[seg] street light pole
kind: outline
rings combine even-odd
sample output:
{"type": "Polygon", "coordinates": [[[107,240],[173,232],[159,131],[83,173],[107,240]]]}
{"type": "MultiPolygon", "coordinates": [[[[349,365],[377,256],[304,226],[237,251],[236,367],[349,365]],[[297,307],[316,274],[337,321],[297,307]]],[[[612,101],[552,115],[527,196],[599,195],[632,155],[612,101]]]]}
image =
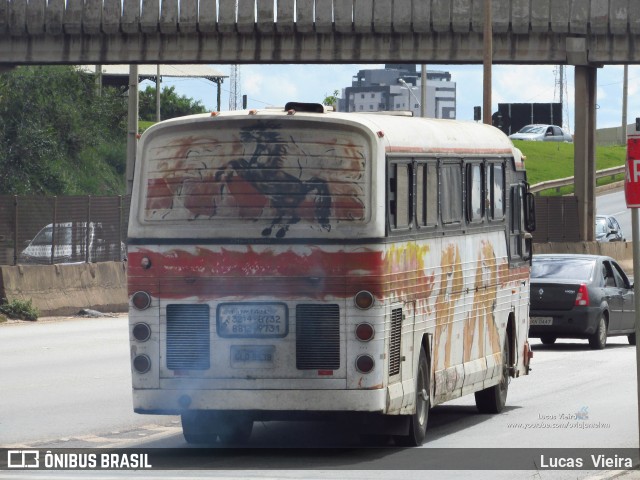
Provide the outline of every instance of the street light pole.
{"type": "MultiPolygon", "coordinates": [[[[420,108],[422,108],[420,100],[417,97],[413,92],[411,86],[408,85],[404,79],[401,78],[397,80],[400,83],[405,87],[408,89],[409,93],[413,97],[420,108]]],[[[410,110],[413,111],[413,110],[410,105],[410,110]]]]}

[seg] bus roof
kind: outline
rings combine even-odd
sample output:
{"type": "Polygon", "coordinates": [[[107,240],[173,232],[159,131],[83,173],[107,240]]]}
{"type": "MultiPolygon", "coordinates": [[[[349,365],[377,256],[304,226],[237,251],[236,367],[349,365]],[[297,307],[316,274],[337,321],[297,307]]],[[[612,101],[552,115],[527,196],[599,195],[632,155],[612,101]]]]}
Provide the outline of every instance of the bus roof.
{"type": "MultiPolygon", "coordinates": [[[[382,140],[386,153],[411,156],[422,154],[468,156],[494,155],[514,158],[516,170],[524,169],[523,157],[519,149],[515,148],[509,138],[500,130],[492,126],[476,122],[425,118],[398,115],[399,112],[384,114],[379,112],[365,113],[355,113],[326,111],[319,113],[322,106],[318,104],[307,104],[320,107],[313,112],[304,112],[272,108],[253,110],[218,112],[181,117],[161,122],[158,127],[171,124],[198,123],[208,118],[213,122],[251,117],[254,119],[267,117],[293,121],[302,119],[313,121],[341,123],[360,126],[382,140]]],[[[156,129],[154,125],[149,130],[156,129]]]]}

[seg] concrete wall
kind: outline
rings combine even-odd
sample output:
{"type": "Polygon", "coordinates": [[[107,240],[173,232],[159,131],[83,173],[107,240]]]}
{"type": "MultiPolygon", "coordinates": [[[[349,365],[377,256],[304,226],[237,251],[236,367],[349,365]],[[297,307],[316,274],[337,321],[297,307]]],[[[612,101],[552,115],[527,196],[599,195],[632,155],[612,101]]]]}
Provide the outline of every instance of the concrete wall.
{"type": "Polygon", "coordinates": [[[104,312],[127,312],[128,302],[126,284],[126,264],[122,262],[101,262],[99,263],[86,263],[74,265],[18,266],[0,266],[0,292],[2,298],[13,299],[30,300],[40,311],[41,316],[69,315],[78,313],[81,308],[89,308],[104,312]]]}
{"type": "MultiPolygon", "coordinates": [[[[101,262],[87,264],[39,266],[0,266],[0,294],[3,298],[29,300],[40,310],[41,316],[71,315],[84,308],[89,308],[104,312],[126,312],[128,308],[126,273],[126,264],[122,262],[101,262]]],[[[534,243],[533,248],[534,254],[553,253],[578,253],[607,255],[617,260],[630,277],[633,271],[633,255],[631,242],[600,243],[596,242],[551,242],[549,243],[534,243]]]]}
{"type": "Polygon", "coordinates": [[[633,274],[633,253],[632,242],[613,242],[609,243],[593,242],[552,242],[548,243],[533,243],[533,254],[556,253],[573,253],[605,255],[612,257],[616,260],[629,276],[633,274]]]}

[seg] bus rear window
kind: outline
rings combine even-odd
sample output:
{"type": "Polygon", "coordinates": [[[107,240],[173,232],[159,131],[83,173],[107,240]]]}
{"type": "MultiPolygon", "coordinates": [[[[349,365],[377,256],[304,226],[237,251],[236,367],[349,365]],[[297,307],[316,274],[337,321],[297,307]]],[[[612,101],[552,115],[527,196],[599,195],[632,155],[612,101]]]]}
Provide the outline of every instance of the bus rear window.
{"type": "Polygon", "coordinates": [[[363,135],[348,129],[340,130],[309,123],[290,127],[278,122],[235,122],[216,125],[215,129],[210,125],[179,129],[168,135],[157,135],[146,149],[146,194],[144,217],[146,221],[178,220],[190,221],[258,223],[262,225],[305,225],[328,231],[338,222],[366,222],[368,197],[366,165],[370,155],[368,143],[363,135]]]}

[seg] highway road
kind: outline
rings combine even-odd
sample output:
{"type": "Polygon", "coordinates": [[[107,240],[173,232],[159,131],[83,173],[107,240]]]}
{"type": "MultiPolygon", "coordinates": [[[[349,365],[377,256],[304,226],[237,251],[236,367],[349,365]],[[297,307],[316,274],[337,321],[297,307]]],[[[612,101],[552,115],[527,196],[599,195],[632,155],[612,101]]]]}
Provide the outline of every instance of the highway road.
{"type": "MultiPolygon", "coordinates": [[[[2,384],[0,419],[0,447],[64,448],[83,447],[137,448],[164,447],[186,451],[190,447],[184,442],[177,417],[135,415],[131,407],[127,317],[83,319],[0,324],[0,377],[2,384]]],[[[470,396],[434,408],[431,413],[427,441],[421,449],[491,447],[495,448],[522,447],[638,448],[638,430],[635,370],[635,349],[627,344],[626,337],[611,338],[603,352],[590,350],[586,341],[561,340],[551,347],[534,342],[533,370],[529,376],[511,381],[507,409],[501,415],[480,415],[470,396]]],[[[340,478],[398,478],[381,467],[363,477],[363,471],[376,462],[393,465],[416,454],[403,449],[381,449],[375,455],[361,447],[359,436],[339,425],[318,423],[261,422],[256,424],[249,446],[259,448],[279,448],[280,455],[264,454],[248,459],[239,459],[233,474],[224,478],[245,478],[237,465],[259,469],[250,476],[259,478],[340,478]],[[336,464],[330,465],[315,458],[300,460],[300,448],[341,450],[331,458],[336,464]],[[319,470],[306,471],[298,477],[288,470],[286,475],[275,474],[273,469],[284,462],[288,469],[314,467],[319,470]],[[350,469],[349,475],[328,475],[327,469],[350,469]]],[[[542,478],[587,478],[589,471],[546,472],[542,478]]],[[[499,471],[483,478],[515,478],[507,472],[499,471]]],[[[402,478],[424,478],[424,473],[409,471],[402,478]]],[[[155,476],[170,475],[155,470],[155,476]]]]}
{"type": "MultiPolygon", "coordinates": [[[[359,436],[340,425],[311,422],[258,422],[248,445],[267,453],[227,460],[236,464],[231,468],[207,470],[207,476],[221,478],[344,478],[404,479],[423,478],[430,472],[405,470],[399,474],[387,467],[417,460],[416,452],[442,454],[443,449],[488,447],[497,449],[522,447],[635,448],[639,446],[635,350],[627,344],[626,337],[609,338],[607,349],[600,351],[590,350],[586,341],[560,340],[554,345],[544,346],[534,340],[533,370],[529,376],[511,381],[506,410],[498,415],[477,414],[472,395],[434,408],[431,412],[426,443],[419,449],[362,450],[359,436]],[[330,459],[301,454],[301,447],[306,452],[329,452],[330,459]],[[272,448],[277,448],[281,453],[274,455],[272,448]]],[[[132,410],[127,316],[94,319],[72,318],[0,324],[0,448],[169,448],[179,453],[192,451],[182,436],[178,416],[136,415],[132,410]]],[[[474,478],[525,478],[582,479],[594,475],[593,471],[496,471],[474,473],[474,478]]],[[[630,240],[631,222],[622,191],[598,196],[598,213],[616,214],[630,240]]],[[[147,478],[199,478],[204,471],[154,471],[147,478]]],[[[470,472],[438,472],[437,478],[467,478],[470,472]]],[[[45,472],[55,478],[66,478],[65,471],[45,472]]],[[[112,478],[104,472],[92,472],[89,477],[112,478]]],[[[2,478],[25,478],[18,475],[8,476],[2,478]]]]}
{"type": "Polygon", "coordinates": [[[596,199],[596,215],[612,215],[616,217],[619,222],[627,241],[632,241],[631,210],[626,207],[624,191],[620,190],[604,194],[598,195],[596,199]]]}

